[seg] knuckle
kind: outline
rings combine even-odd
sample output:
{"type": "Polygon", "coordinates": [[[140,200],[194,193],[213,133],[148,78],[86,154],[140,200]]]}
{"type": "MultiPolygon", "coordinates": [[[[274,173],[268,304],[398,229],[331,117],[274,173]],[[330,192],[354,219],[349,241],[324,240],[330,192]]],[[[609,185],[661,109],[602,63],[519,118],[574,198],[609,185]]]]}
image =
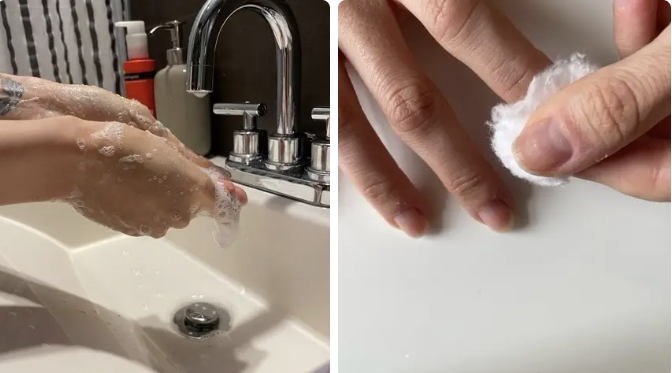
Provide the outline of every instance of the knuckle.
{"type": "Polygon", "coordinates": [[[451,178],[447,186],[450,192],[466,203],[470,203],[472,202],[476,203],[480,201],[481,197],[485,198],[489,198],[496,193],[490,191],[491,189],[489,185],[481,174],[470,172],[461,172],[458,176],[451,178]]]}
{"type": "Polygon", "coordinates": [[[437,93],[428,82],[413,81],[409,84],[404,85],[392,91],[387,102],[386,112],[391,126],[399,133],[408,133],[417,132],[427,127],[431,122],[434,115],[437,102],[437,93]]]}
{"type": "Polygon", "coordinates": [[[392,183],[388,180],[377,180],[368,183],[362,189],[362,195],[372,204],[376,206],[383,205],[387,201],[396,197],[396,189],[392,183]]]}
{"type": "Polygon", "coordinates": [[[582,100],[580,119],[591,127],[598,139],[607,145],[625,142],[637,132],[639,120],[639,116],[637,98],[630,83],[618,77],[613,77],[607,80],[599,81],[587,94],[590,100],[582,100]]]}
{"type": "Polygon", "coordinates": [[[476,30],[472,21],[477,13],[478,8],[482,5],[481,0],[427,0],[427,6],[425,7],[426,17],[430,22],[428,26],[428,30],[440,43],[447,44],[460,44],[464,42],[472,32],[476,30]]]}
{"type": "Polygon", "coordinates": [[[529,85],[535,74],[534,70],[530,69],[530,65],[526,63],[510,59],[505,56],[495,56],[496,63],[491,70],[494,81],[494,87],[500,94],[500,96],[512,101],[524,97],[528,89],[529,85]]]}

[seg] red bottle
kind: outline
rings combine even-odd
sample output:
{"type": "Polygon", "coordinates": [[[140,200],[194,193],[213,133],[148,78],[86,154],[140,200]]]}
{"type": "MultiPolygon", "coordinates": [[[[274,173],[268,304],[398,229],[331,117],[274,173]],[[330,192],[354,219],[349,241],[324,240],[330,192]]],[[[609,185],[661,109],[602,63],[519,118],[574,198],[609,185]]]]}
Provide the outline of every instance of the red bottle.
{"type": "Polygon", "coordinates": [[[114,24],[118,27],[122,27],[126,29],[126,42],[128,59],[123,65],[126,96],[127,98],[136,100],[145,105],[151,111],[153,116],[156,118],[154,90],[154,78],[156,71],[156,65],[155,60],[149,58],[147,39],[147,35],[145,31],[145,25],[143,21],[122,21],[114,24]]]}

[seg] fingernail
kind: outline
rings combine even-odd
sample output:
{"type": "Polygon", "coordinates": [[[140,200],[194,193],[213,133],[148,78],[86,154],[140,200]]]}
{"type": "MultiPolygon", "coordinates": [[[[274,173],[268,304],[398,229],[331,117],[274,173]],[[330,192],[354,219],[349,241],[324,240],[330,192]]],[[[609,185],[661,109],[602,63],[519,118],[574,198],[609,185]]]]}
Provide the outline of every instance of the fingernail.
{"type": "Polygon", "coordinates": [[[513,152],[517,162],[525,170],[535,173],[551,173],[568,161],[572,156],[572,145],[563,132],[563,123],[552,119],[545,122],[531,125],[515,142],[513,152]]]}
{"type": "Polygon", "coordinates": [[[423,236],[425,232],[427,224],[426,220],[418,209],[413,208],[407,210],[396,216],[393,219],[395,223],[398,227],[400,229],[409,236],[415,238],[423,236]]]}
{"type": "Polygon", "coordinates": [[[491,202],[477,211],[478,218],[486,225],[495,231],[502,232],[510,230],[513,226],[514,221],[513,216],[513,212],[509,206],[501,200],[498,199],[491,202]]]}

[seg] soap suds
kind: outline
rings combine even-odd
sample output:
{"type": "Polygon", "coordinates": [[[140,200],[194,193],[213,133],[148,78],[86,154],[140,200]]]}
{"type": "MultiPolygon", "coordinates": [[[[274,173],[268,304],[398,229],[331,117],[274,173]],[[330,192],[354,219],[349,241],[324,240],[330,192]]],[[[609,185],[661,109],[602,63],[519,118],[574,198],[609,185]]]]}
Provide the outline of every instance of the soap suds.
{"type": "Polygon", "coordinates": [[[225,186],[221,182],[221,173],[213,168],[201,168],[209,176],[215,187],[215,211],[211,216],[215,222],[215,229],[212,236],[219,246],[223,248],[230,246],[234,242],[237,237],[241,205],[237,198],[231,194],[225,186]]]}
{"type": "Polygon", "coordinates": [[[105,156],[112,156],[115,154],[116,150],[114,146],[104,146],[99,149],[99,153],[105,156]]]}
{"type": "Polygon", "coordinates": [[[597,66],[589,62],[585,55],[576,53],[568,59],[558,60],[550,67],[536,76],[531,82],[526,97],[514,104],[500,104],[492,109],[492,120],[488,123],[493,130],[492,147],[495,153],[506,167],[516,176],[541,186],[563,186],[569,182],[569,178],[557,178],[545,177],[529,174],[520,167],[513,156],[512,147],[515,140],[520,135],[530,116],[540,105],[567,86],[598,70],[597,66]]]}
{"type": "Polygon", "coordinates": [[[133,154],[133,155],[124,156],[119,159],[119,163],[130,163],[128,164],[134,163],[138,163],[142,164],[145,160],[141,156],[137,154],[133,154]]]}

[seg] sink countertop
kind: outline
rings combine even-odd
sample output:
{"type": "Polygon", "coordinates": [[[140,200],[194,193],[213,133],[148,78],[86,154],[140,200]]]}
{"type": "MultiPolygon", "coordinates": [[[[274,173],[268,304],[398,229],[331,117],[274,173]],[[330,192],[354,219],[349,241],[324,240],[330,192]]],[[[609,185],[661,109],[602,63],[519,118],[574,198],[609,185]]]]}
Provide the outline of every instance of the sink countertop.
{"type": "MultiPolygon", "coordinates": [[[[399,164],[438,208],[436,233],[416,241],[389,227],[357,193],[345,176],[339,173],[339,371],[351,373],[453,372],[468,373],[583,373],[670,372],[670,204],[639,201],[592,183],[575,180],[567,187],[554,189],[534,188],[507,175],[505,179],[517,196],[521,229],[507,234],[496,234],[471,219],[443,189],[424,164],[393,135],[371,97],[357,78],[353,79],[366,114],[399,164]]],[[[611,0],[581,1],[504,0],[495,2],[537,46],[551,57],[565,57],[576,51],[584,51],[594,61],[603,65],[616,60],[612,31],[611,0]]],[[[496,163],[488,149],[486,121],[497,99],[475,76],[441,50],[415,22],[403,26],[413,52],[452,104],[464,126],[496,163]]]]}

